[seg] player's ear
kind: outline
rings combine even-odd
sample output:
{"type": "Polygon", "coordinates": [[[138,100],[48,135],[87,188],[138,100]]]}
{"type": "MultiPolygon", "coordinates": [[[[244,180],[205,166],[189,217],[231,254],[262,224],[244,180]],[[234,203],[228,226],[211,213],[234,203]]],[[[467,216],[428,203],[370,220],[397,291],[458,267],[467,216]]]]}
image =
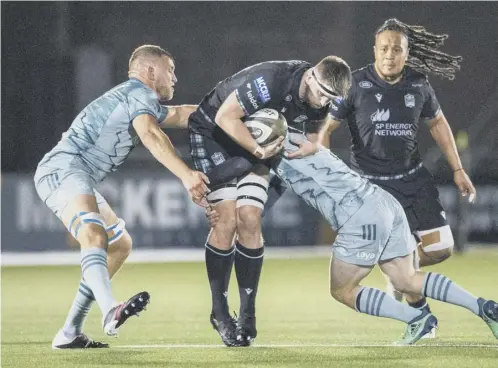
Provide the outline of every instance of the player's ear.
{"type": "Polygon", "coordinates": [[[147,68],[147,75],[148,79],[153,80],[155,80],[155,74],[154,67],[150,65],[147,68]]]}

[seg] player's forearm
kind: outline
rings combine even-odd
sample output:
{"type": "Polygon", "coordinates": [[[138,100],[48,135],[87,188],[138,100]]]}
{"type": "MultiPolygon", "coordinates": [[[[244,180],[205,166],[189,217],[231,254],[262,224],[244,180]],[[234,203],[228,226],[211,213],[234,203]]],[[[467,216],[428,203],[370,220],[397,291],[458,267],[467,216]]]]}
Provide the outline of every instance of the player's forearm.
{"type": "Polygon", "coordinates": [[[259,147],[259,146],[252,136],[248,129],[240,119],[231,118],[217,117],[216,122],[220,128],[224,130],[234,141],[250,153],[254,153],[259,147]]]}
{"type": "Polygon", "coordinates": [[[162,129],[167,128],[173,128],[186,129],[188,126],[188,120],[190,115],[197,109],[198,105],[179,105],[177,106],[168,106],[169,112],[167,117],[164,121],[159,124],[162,129]]]}
{"type": "Polygon", "coordinates": [[[451,128],[445,119],[441,119],[435,124],[430,128],[431,135],[438,145],[445,156],[447,160],[449,165],[453,171],[460,169],[462,166],[461,162],[456,145],[451,128]]]}
{"type": "Polygon", "coordinates": [[[317,142],[327,148],[330,148],[330,134],[339,127],[340,123],[340,122],[337,121],[332,119],[327,119],[323,124],[318,133],[318,135],[317,142]]]}
{"type": "Polygon", "coordinates": [[[144,145],[158,161],[168,169],[176,176],[182,180],[187,176],[190,171],[188,167],[177,154],[168,136],[161,132],[163,134],[158,134],[155,132],[148,132],[141,139],[144,145]]]}
{"type": "Polygon", "coordinates": [[[178,118],[177,127],[180,128],[187,128],[189,116],[197,109],[198,105],[181,105],[176,107],[177,108],[178,118]]]}

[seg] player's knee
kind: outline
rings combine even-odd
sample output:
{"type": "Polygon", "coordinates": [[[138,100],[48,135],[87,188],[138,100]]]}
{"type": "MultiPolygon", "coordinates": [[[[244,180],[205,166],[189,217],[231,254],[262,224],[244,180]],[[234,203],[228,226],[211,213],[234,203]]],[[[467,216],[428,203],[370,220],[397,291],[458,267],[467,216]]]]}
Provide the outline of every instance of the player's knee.
{"type": "Polygon", "coordinates": [[[329,285],[329,291],[331,296],[336,300],[340,302],[343,302],[346,298],[347,295],[351,290],[353,288],[348,285],[340,284],[335,283],[332,279],[329,285]]]}
{"type": "Polygon", "coordinates": [[[108,243],[108,239],[107,234],[104,228],[98,225],[90,224],[85,224],[79,232],[77,239],[81,246],[85,248],[88,247],[98,247],[103,249],[107,249],[108,243]]]}
{"type": "Polygon", "coordinates": [[[344,304],[347,304],[347,301],[350,300],[353,292],[353,289],[348,287],[344,287],[342,288],[330,288],[330,295],[337,301],[344,304]]]}
{"type": "Polygon", "coordinates": [[[238,209],[237,214],[237,231],[240,233],[244,232],[249,233],[255,234],[261,232],[261,210],[253,206],[243,206],[238,209]]]}
{"type": "Polygon", "coordinates": [[[236,231],[236,218],[235,214],[231,216],[221,216],[220,219],[215,227],[211,228],[208,238],[208,242],[212,245],[224,249],[229,249],[232,245],[233,241],[236,231]]]}
{"type": "Polygon", "coordinates": [[[108,236],[108,244],[111,245],[116,244],[121,249],[123,249],[123,253],[128,247],[131,252],[132,240],[130,234],[126,231],[125,226],[126,224],[124,220],[118,217],[118,221],[111,225],[106,228],[106,232],[108,236]]]}
{"type": "Polygon", "coordinates": [[[453,246],[447,248],[435,251],[428,251],[422,248],[422,251],[424,255],[432,261],[432,264],[434,264],[442,262],[451,257],[453,253],[453,246]]]}
{"type": "Polygon", "coordinates": [[[78,241],[83,248],[92,247],[97,247],[106,249],[108,244],[108,238],[106,230],[106,225],[104,219],[101,214],[93,212],[78,212],[68,224],[68,230],[78,241]]]}
{"type": "Polygon", "coordinates": [[[410,293],[414,292],[414,285],[415,279],[413,276],[411,277],[407,275],[401,275],[398,277],[394,278],[390,278],[391,283],[395,290],[401,293],[410,293]]]}
{"type": "Polygon", "coordinates": [[[344,293],[342,292],[344,291],[339,288],[336,288],[331,285],[329,289],[330,294],[334,299],[338,301],[342,301],[344,293]]]}
{"type": "Polygon", "coordinates": [[[450,227],[447,225],[440,228],[431,231],[426,233],[421,232],[420,236],[422,240],[422,244],[421,244],[419,249],[425,256],[433,261],[433,263],[438,263],[443,261],[450,257],[453,253],[454,241],[450,227]]]}
{"type": "Polygon", "coordinates": [[[230,216],[226,216],[220,217],[220,219],[218,223],[212,230],[212,231],[220,233],[221,232],[225,234],[235,234],[237,225],[237,221],[235,213],[234,215],[230,216]]]}
{"type": "Polygon", "coordinates": [[[125,230],[123,235],[118,241],[113,244],[115,244],[117,249],[123,258],[127,258],[131,253],[133,246],[133,242],[131,237],[127,231],[126,232],[125,230]]]}

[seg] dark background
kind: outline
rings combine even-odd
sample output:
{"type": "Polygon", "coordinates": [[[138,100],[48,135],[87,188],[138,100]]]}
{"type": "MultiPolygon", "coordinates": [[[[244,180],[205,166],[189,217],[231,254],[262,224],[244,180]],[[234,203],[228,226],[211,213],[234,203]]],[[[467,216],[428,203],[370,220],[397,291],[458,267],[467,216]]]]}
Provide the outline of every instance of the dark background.
{"type": "MultiPolygon", "coordinates": [[[[173,103],[197,103],[218,81],[251,64],[267,60],[301,59],[314,62],[329,54],[343,56],[354,70],[373,61],[373,32],[388,18],[395,17],[409,24],[423,25],[432,32],[450,34],[443,51],[464,56],[462,69],[453,82],[434,76],[430,78],[445,113],[455,133],[460,130],[468,133],[470,149],[466,154],[471,158],[473,179],[478,183],[498,183],[497,145],[498,137],[498,73],[497,69],[498,3],[489,2],[206,2],[2,2],[2,172],[31,173],[45,153],[53,147],[79,110],[94,98],[127,77],[128,58],[135,47],[145,43],[158,44],[172,52],[175,57],[179,82],[173,103]]],[[[451,174],[426,129],[420,129],[421,150],[428,165],[441,181],[449,181],[451,174]]],[[[348,129],[340,129],[332,138],[333,149],[346,160],[349,144],[348,129]]],[[[148,153],[139,147],[125,168],[134,165],[157,168],[148,153]]],[[[171,131],[170,136],[187,159],[188,141],[185,132],[171,131]]]]}

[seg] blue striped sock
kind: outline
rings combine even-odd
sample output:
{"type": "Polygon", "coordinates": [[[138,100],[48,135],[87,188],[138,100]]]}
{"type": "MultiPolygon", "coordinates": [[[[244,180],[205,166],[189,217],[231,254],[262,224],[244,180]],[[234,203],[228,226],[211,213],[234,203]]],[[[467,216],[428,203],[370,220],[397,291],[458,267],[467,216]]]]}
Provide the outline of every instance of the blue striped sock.
{"type": "Polygon", "coordinates": [[[115,303],[112,293],[110,279],[107,264],[107,253],[104,249],[98,248],[82,248],[81,253],[82,257],[81,261],[82,273],[84,280],[93,293],[95,299],[101,311],[103,316],[105,316],[115,303]]]}
{"type": "Polygon", "coordinates": [[[430,272],[426,274],[423,285],[422,290],[423,295],[437,300],[463,307],[471,311],[475,314],[479,316],[479,311],[478,298],[474,296],[445,276],[440,274],[430,272]]]}
{"type": "Polygon", "coordinates": [[[74,299],[70,309],[63,328],[64,334],[69,337],[73,337],[81,334],[86,317],[95,299],[91,290],[84,280],[82,278],[80,281],[79,288],[74,299]]]}
{"type": "Polygon", "coordinates": [[[363,287],[361,291],[358,294],[356,300],[356,310],[359,312],[375,316],[390,318],[402,321],[408,323],[417,317],[421,315],[421,311],[399,302],[380,290],[367,287],[363,287]]]}

